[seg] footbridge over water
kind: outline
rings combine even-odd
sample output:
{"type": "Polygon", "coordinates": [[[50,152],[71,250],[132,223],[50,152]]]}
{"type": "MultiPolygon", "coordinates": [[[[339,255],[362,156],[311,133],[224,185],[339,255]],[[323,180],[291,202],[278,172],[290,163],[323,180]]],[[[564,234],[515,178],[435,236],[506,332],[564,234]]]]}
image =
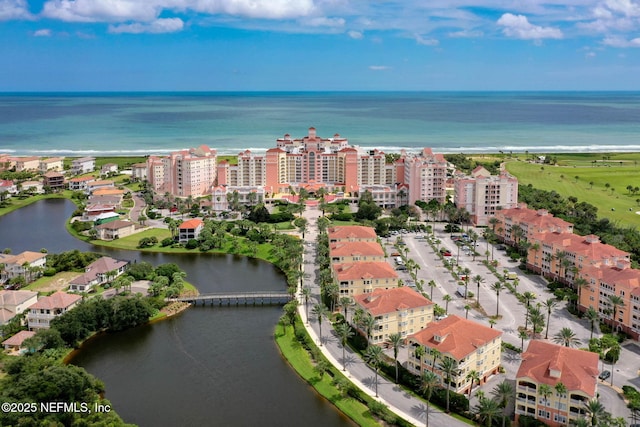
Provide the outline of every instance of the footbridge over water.
{"type": "Polygon", "coordinates": [[[242,305],[283,305],[290,301],[291,297],[287,292],[273,291],[264,291],[262,292],[231,292],[203,294],[167,299],[170,302],[187,302],[196,305],[217,305],[221,306],[242,305]]]}

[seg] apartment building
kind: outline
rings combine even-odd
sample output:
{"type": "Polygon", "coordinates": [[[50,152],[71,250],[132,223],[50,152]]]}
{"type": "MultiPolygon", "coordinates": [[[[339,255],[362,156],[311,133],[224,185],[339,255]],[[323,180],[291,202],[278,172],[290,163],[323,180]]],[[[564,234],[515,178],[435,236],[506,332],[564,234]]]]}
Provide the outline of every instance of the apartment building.
{"type": "Polygon", "coordinates": [[[338,242],[330,243],[329,248],[329,256],[332,263],[370,262],[373,261],[385,261],[385,256],[384,251],[378,242],[366,241],[359,241],[357,242],[338,242]]]}
{"type": "MultiPolygon", "coordinates": [[[[375,289],[371,293],[354,296],[355,307],[372,316],[375,321],[375,325],[371,334],[371,344],[380,345],[388,341],[390,334],[398,333],[404,338],[425,328],[433,319],[433,303],[419,293],[407,287],[400,287],[386,290],[382,289],[375,289]]],[[[361,331],[365,336],[365,332],[361,331]]]]}
{"type": "Polygon", "coordinates": [[[95,157],[81,157],[83,158],[73,159],[71,165],[71,172],[75,175],[77,175],[92,172],[95,170],[95,157]]]}
{"type": "Polygon", "coordinates": [[[472,370],[480,373],[480,381],[483,385],[490,376],[497,373],[500,365],[502,332],[455,315],[450,315],[444,319],[429,324],[423,329],[407,337],[408,347],[408,370],[418,376],[425,370],[431,370],[442,378],[445,384],[440,364],[444,357],[451,358],[457,362],[458,368],[451,380],[451,389],[459,393],[465,393],[472,385],[471,380],[467,378],[467,374],[472,370]],[[425,355],[417,358],[416,351],[417,347],[422,347],[425,355]]]}
{"type": "Polygon", "coordinates": [[[404,180],[401,182],[408,185],[408,191],[406,203],[400,202],[400,204],[414,205],[417,200],[421,200],[427,202],[431,200],[436,200],[442,204],[446,203],[446,191],[447,171],[448,163],[442,154],[434,154],[431,148],[425,148],[417,155],[404,155],[404,180]]]}
{"type": "Polygon", "coordinates": [[[373,228],[364,226],[334,226],[327,229],[329,243],[342,242],[377,242],[377,237],[376,233],[373,228]]]}
{"type": "Polygon", "coordinates": [[[556,217],[555,217],[546,210],[542,209],[536,210],[528,208],[526,204],[521,203],[515,208],[496,210],[495,215],[496,223],[490,225],[500,239],[505,242],[512,244],[521,239],[530,241],[532,236],[537,233],[551,232],[556,233],[573,233],[573,224],[556,217]]]}
{"type": "Polygon", "coordinates": [[[203,145],[199,147],[170,153],[168,156],[149,156],[147,163],[147,179],[154,192],[162,194],[167,193],[179,197],[197,197],[207,195],[214,186],[217,174],[217,151],[203,145]]]}
{"type": "Polygon", "coordinates": [[[541,340],[531,340],[526,351],[522,355],[522,361],[516,376],[516,399],[515,403],[516,421],[519,416],[526,415],[533,417],[551,427],[567,425],[572,421],[585,416],[585,406],[587,402],[597,396],[598,354],[590,352],[557,345],[541,340]]]}
{"type": "Polygon", "coordinates": [[[370,293],[377,289],[390,289],[398,286],[398,275],[389,263],[385,262],[354,262],[352,263],[337,263],[332,265],[332,272],[334,280],[338,284],[341,296],[353,296],[370,293]]]}
{"type": "Polygon", "coordinates": [[[64,169],[63,163],[64,161],[64,157],[52,157],[54,158],[40,159],[39,164],[39,171],[43,174],[49,171],[62,172],[64,169]]]}
{"type": "Polygon", "coordinates": [[[456,207],[465,209],[470,214],[472,222],[477,226],[487,226],[490,217],[494,216],[498,210],[516,208],[518,201],[518,179],[504,171],[497,175],[491,175],[483,166],[478,166],[470,175],[458,174],[454,177],[454,190],[455,194],[454,201],[456,207]]]}
{"type": "Polygon", "coordinates": [[[15,168],[17,172],[28,171],[35,171],[39,170],[40,164],[40,157],[31,156],[29,157],[15,157],[11,158],[13,164],[15,164],[15,168]]]}
{"type": "Polygon", "coordinates": [[[53,190],[59,190],[64,189],[65,185],[65,179],[63,174],[59,172],[53,171],[48,171],[43,174],[43,186],[46,186],[53,190]]]}

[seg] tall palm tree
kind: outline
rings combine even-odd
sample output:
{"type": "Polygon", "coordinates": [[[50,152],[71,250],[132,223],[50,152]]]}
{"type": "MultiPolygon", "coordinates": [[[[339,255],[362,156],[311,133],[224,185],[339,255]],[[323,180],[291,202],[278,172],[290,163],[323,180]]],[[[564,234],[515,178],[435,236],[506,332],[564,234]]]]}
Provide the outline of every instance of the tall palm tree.
{"type": "Polygon", "coordinates": [[[423,371],[422,370],[422,359],[425,354],[425,349],[423,346],[419,345],[419,346],[415,348],[414,353],[415,357],[418,359],[419,363],[419,370],[423,371]]]}
{"type": "Polygon", "coordinates": [[[525,301],[526,308],[525,325],[525,330],[527,329],[529,317],[529,313],[530,305],[531,301],[535,300],[536,296],[533,292],[526,291],[522,296],[522,297],[525,301]]]}
{"type": "Polygon", "coordinates": [[[487,427],[491,427],[494,418],[500,414],[500,407],[498,402],[492,399],[481,397],[478,402],[474,408],[474,412],[478,417],[480,425],[484,423],[487,427]]]}
{"type": "Polygon", "coordinates": [[[342,347],[343,363],[343,371],[346,371],[346,358],[345,351],[346,345],[349,339],[353,336],[353,332],[350,326],[346,322],[336,325],[335,329],[340,339],[342,347]]]}
{"type": "Polygon", "coordinates": [[[547,322],[545,335],[545,339],[548,339],[548,333],[552,310],[557,306],[559,302],[556,298],[550,298],[545,301],[541,304],[547,309],[547,322]]]}
{"type": "Polygon", "coordinates": [[[304,299],[305,307],[305,313],[307,320],[307,324],[309,321],[309,317],[308,308],[309,300],[311,296],[311,290],[309,286],[304,286],[302,289],[302,295],[304,299]]]}
{"type": "Polygon", "coordinates": [[[344,312],[344,316],[345,322],[347,321],[348,309],[351,304],[352,304],[352,299],[349,297],[341,297],[339,300],[339,305],[343,308],[344,312]]]}
{"type": "Polygon", "coordinates": [[[588,287],[589,283],[586,279],[582,277],[579,277],[574,280],[574,287],[578,292],[577,291],[578,296],[577,301],[577,308],[579,308],[582,290],[583,288],[588,287]]]}
{"type": "Polygon", "coordinates": [[[448,308],[449,302],[450,302],[454,299],[451,297],[452,296],[448,294],[444,296],[443,299],[445,302],[445,314],[448,314],[448,308]]]}
{"type": "Polygon", "coordinates": [[[447,384],[446,401],[446,410],[448,414],[450,411],[450,387],[452,378],[458,369],[458,362],[454,359],[450,357],[445,356],[440,363],[439,368],[442,372],[445,378],[447,384]]]}
{"type": "Polygon", "coordinates": [[[381,347],[374,345],[369,345],[364,353],[364,357],[367,363],[369,363],[374,367],[375,373],[375,396],[378,397],[378,372],[379,366],[382,360],[382,356],[383,352],[381,347]]]}
{"type": "Polygon", "coordinates": [[[395,372],[396,376],[395,379],[396,385],[398,382],[398,357],[399,349],[402,344],[404,340],[400,333],[391,333],[388,338],[392,346],[394,355],[395,368],[395,372]]]}
{"type": "Polygon", "coordinates": [[[435,281],[434,280],[430,280],[428,283],[428,285],[430,288],[430,300],[433,301],[433,291],[436,286],[437,288],[437,285],[435,281]]]}
{"type": "Polygon", "coordinates": [[[545,318],[544,314],[540,311],[539,304],[537,306],[531,307],[529,311],[529,315],[532,327],[533,333],[534,338],[543,331],[545,323],[545,318]]]}
{"type": "Polygon", "coordinates": [[[563,345],[566,347],[576,347],[580,345],[580,339],[576,338],[576,334],[568,327],[563,327],[558,333],[554,335],[553,341],[557,344],[563,345]]]}
{"type": "Polygon", "coordinates": [[[477,286],[477,290],[476,299],[477,304],[479,307],[480,284],[485,282],[485,280],[482,276],[478,274],[479,275],[474,276],[473,279],[476,282],[477,286]]]}
{"type": "Polygon", "coordinates": [[[512,384],[506,380],[504,380],[497,384],[492,391],[492,393],[498,402],[499,406],[503,410],[502,417],[502,427],[504,427],[506,422],[507,414],[507,410],[510,402],[514,396],[514,390],[512,384]]]}
{"type": "Polygon", "coordinates": [[[322,319],[328,312],[328,310],[325,305],[320,303],[321,304],[315,304],[312,309],[312,314],[317,317],[316,318],[318,322],[319,326],[319,334],[320,344],[318,345],[322,346],[322,319]]]}
{"type": "Polygon", "coordinates": [[[538,387],[538,395],[542,397],[543,398],[545,402],[545,406],[549,406],[548,398],[553,394],[553,389],[550,385],[546,384],[540,384],[538,387]]]}
{"type": "Polygon", "coordinates": [[[467,304],[467,305],[464,306],[465,314],[465,319],[468,319],[468,315],[469,311],[471,308],[471,306],[467,304]]]}
{"type": "Polygon", "coordinates": [[[367,338],[367,342],[370,343],[372,335],[372,332],[375,326],[376,322],[375,318],[368,313],[367,313],[362,317],[361,322],[361,327],[362,329],[365,333],[367,338]]]}
{"type": "Polygon", "coordinates": [[[431,371],[434,372],[438,358],[440,358],[441,354],[442,353],[438,350],[434,348],[431,348],[429,352],[430,355],[432,359],[431,371]]]}
{"type": "Polygon", "coordinates": [[[518,336],[521,340],[521,353],[523,350],[524,344],[524,340],[529,338],[526,329],[524,330],[520,330],[518,336]]]}
{"type": "Polygon", "coordinates": [[[622,297],[618,295],[609,295],[608,298],[608,303],[612,305],[613,307],[613,312],[612,316],[614,333],[617,333],[617,327],[616,323],[617,315],[617,309],[625,306],[623,297],[622,297]]]}
{"type": "Polygon", "coordinates": [[[599,319],[599,312],[592,307],[590,307],[585,311],[584,315],[587,320],[589,320],[590,324],[590,340],[593,339],[594,328],[596,323],[599,319]]]}
{"type": "Polygon", "coordinates": [[[505,285],[501,282],[499,281],[494,283],[491,288],[496,292],[497,301],[496,302],[496,318],[500,317],[499,316],[499,303],[500,293],[505,287],[505,285]]]}
{"type": "Polygon", "coordinates": [[[430,401],[433,391],[440,383],[440,378],[434,373],[430,371],[422,371],[422,374],[420,378],[420,390],[426,398],[426,410],[425,419],[426,417],[425,426],[428,427],[429,425],[430,401]]]}
{"type": "Polygon", "coordinates": [[[604,417],[606,411],[604,405],[596,398],[595,398],[588,401],[585,405],[585,410],[589,417],[591,422],[591,426],[597,426],[599,421],[604,417]]]}
{"type": "Polygon", "coordinates": [[[470,385],[468,393],[468,400],[470,401],[471,399],[473,387],[476,382],[479,382],[480,378],[480,374],[477,370],[472,370],[466,375],[466,379],[470,381],[470,385]]]}

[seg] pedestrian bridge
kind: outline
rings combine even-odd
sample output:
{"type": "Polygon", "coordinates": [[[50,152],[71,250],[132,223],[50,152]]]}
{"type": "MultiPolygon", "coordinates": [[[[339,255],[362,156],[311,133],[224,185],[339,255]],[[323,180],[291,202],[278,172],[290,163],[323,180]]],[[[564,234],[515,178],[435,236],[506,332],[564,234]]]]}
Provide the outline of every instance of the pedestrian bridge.
{"type": "Polygon", "coordinates": [[[188,296],[176,298],[168,298],[167,301],[172,302],[187,302],[196,305],[217,305],[221,306],[242,305],[282,305],[291,300],[291,296],[287,292],[271,291],[263,292],[230,292],[202,294],[192,296],[188,296]]]}

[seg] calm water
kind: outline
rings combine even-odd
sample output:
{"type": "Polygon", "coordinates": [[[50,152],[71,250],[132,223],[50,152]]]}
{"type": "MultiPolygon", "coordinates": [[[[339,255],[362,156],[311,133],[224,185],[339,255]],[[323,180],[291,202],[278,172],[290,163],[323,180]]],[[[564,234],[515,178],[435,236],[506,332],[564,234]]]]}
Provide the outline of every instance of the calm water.
{"type": "MultiPolygon", "coordinates": [[[[281,314],[281,307],[195,307],[172,319],[114,334],[104,334],[86,343],[73,361],[105,382],[108,398],[125,421],[144,426],[241,426],[266,425],[349,426],[350,422],[297,377],[282,359],[273,340],[273,328],[281,314]]],[[[203,292],[237,289],[242,290],[280,290],[286,285],[281,273],[267,263],[229,256],[207,256],[189,257],[166,254],[140,254],[128,251],[114,251],[92,246],[70,237],[62,226],[75,208],[68,200],[44,200],[0,218],[0,247],[11,247],[15,252],[45,248],[52,252],[74,249],[101,251],[118,258],[149,261],[153,263],[176,262],[186,271],[189,279],[203,292]]]]}
{"type": "Polygon", "coordinates": [[[640,92],[400,92],[342,92],[338,93],[167,93],[145,94],[122,93],[110,94],[0,94],[0,152],[45,155],[113,154],[118,155],[159,153],[206,143],[223,153],[234,154],[245,148],[261,151],[274,146],[276,138],[288,133],[295,137],[306,136],[308,126],[315,126],[320,136],[329,137],[337,133],[348,138],[353,145],[396,151],[402,148],[413,150],[428,146],[440,152],[552,151],[640,151],[640,92]]]}

